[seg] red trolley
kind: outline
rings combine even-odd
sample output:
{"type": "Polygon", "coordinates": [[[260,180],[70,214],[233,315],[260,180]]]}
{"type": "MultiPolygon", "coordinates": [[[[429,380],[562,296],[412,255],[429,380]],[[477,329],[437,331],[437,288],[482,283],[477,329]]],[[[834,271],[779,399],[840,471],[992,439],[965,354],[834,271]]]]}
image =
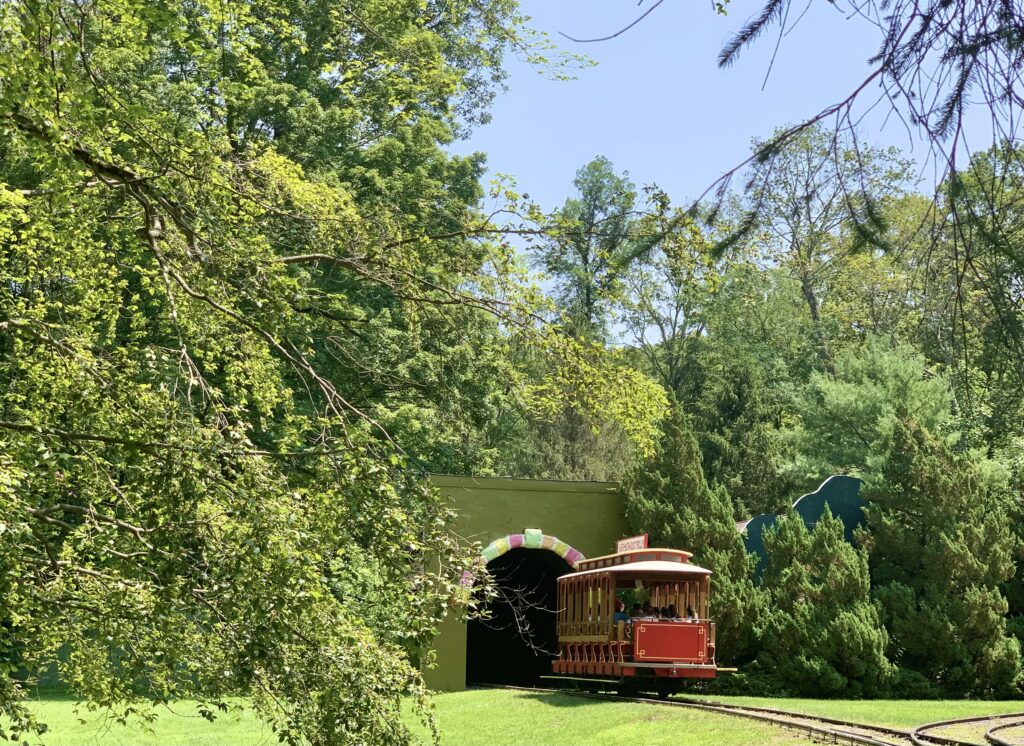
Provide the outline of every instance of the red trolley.
{"type": "Polygon", "coordinates": [[[605,684],[616,683],[622,688],[649,689],[670,693],[686,680],[713,678],[718,670],[715,661],[715,624],[708,618],[709,570],[689,563],[692,553],[674,549],[645,548],[579,561],[574,572],[558,578],[558,622],[559,657],[552,662],[552,673],[559,677],[605,684]],[[630,607],[636,599],[644,599],[641,611],[630,607]]]}

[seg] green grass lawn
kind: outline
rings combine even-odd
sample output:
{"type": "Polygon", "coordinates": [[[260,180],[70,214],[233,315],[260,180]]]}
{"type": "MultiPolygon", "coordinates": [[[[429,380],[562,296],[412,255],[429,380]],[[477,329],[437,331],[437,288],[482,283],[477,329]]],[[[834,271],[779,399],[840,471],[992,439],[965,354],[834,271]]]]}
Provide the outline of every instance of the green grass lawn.
{"type": "MultiPolygon", "coordinates": [[[[452,746],[583,746],[726,746],[808,744],[807,740],[793,732],[725,716],[647,704],[603,702],[569,695],[493,690],[474,690],[465,692],[436,695],[435,705],[445,744],[452,746]]],[[[54,697],[37,699],[33,707],[51,729],[38,743],[44,746],[273,746],[278,740],[247,708],[226,714],[212,724],[195,715],[194,705],[184,702],[161,713],[153,725],[118,725],[102,714],[89,712],[66,699],[54,697]]],[[[768,707],[861,722],[908,728],[930,721],[975,715],[1024,711],[1024,702],[948,701],[905,701],[772,699],[745,697],[707,697],[718,701],[768,707]]],[[[425,739],[426,732],[410,713],[407,717],[415,732],[425,739]]]]}
{"type": "MultiPolygon", "coordinates": [[[[578,697],[492,690],[479,690],[438,695],[435,700],[438,718],[444,733],[444,743],[453,746],[622,746],[745,746],[749,744],[780,746],[808,743],[792,732],[745,722],[739,719],[644,704],[603,703],[578,697]]],[[[119,726],[102,715],[75,708],[75,702],[55,698],[38,700],[33,707],[51,729],[38,743],[48,746],[271,746],[278,740],[248,709],[222,716],[212,724],[196,716],[190,703],[181,703],[170,711],[163,711],[153,726],[119,726]]],[[[416,733],[426,738],[426,732],[410,713],[409,719],[416,733]]]]}
{"type": "Polygon", "coordinates": [[[691,698],[737,705],[748,705],[822,716],[857,722],[909,729],[929,722],[981,715],[1024,712],[1024,701],[936,700],[932,701],[898,700],[839,700],[791,699],[730,696],[695,696],[691,698]]]}
{"type": "Polygon", "coordinates": [[[32,706],[39,719],[47,724],[49,730],[41,738],[29,742],[46,746],[199,746],[274,746],[279,743],[273,732],[262,723],[250,709],[242,708],[219,716],[213,724],[196,714],[194,703],[181,702],[168,709],[159,707],[157,720],[153,723],[134,723],[124,726],[112,721],[106,713],[89,711],[66,698],[48,698],[35,701],[32,706]]]}

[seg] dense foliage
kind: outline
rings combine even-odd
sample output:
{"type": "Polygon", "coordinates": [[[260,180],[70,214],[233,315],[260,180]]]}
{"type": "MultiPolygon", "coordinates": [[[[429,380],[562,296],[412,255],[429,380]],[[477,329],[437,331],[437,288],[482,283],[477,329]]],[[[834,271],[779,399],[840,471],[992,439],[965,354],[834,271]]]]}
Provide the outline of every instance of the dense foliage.
{"type": "Polygon", "coordinates": [[[664,434],[653,457],[637,465],[624,484],[627,503],[627,519],[635,531],[648,533],[653,546],[683,547],[699,558],[700,564],[713,572],[711,613],[716,621],[717,639],[725,661],[743,660],[753,647],[750,620],[760,616],[761,599],[752,582],[752,560],[744,549],[741,536],[735,529],[732,503],[722,487],[709,487],[703,474],[701,456],[695,436],[686,416],[675,406],[663,424],[664,434]]]}
{"type": "MultiPolygon", "coordinates": [[[[519,262],[480,207],[482,158],[451,156],[445,148],[461,130],[484,117],[507,49],[537,51],[512,2],[213,3],[44,2],[6,2],[0,9],[0,728],[15,739],[38,726],[22,704],[26,684],[51,667],[76,696],[126,714],[175,697],[199,697],[211,718],[231,695],[247,693],[284,743],[403,743],[409,736],[398,711],[402,694],[425,706],[417,662],[440,617],[461,598],[456,585],[474,550],[448,532],[449,509],[422,481],[422,468],[484,472],[496,462],[503,420],[574,406],[621,430],[639,454],[650,447],[664,397],[645,377],[542,320],[543,301],[521,278],[519,262]],[[533,376],[506,353],[512,345],[531,348],[544,373],[533,376]]],[[[501,205],[520,198],[498,190],[501,205]]]]}
{"type": "Polygon", "coordinates": [[[1011,532],[1007,512],[1007,497],[996,480],[968,458],[960,456],[906,414],[896,425],[884,465],[867,491],[870,537],[866,540],[871,552],[875,593],[892,636],[893,660],[953,694],[1012,694],[1021,670],[1020,643],[1006,635],[1007,602],[999,587],[1014,575],[1014,558],[1020,554],[1020,541],[1011,532]]]}
{"type": "Polygon", "coordinates": [[[756,623],[762,643],[755,666],[780,692],[808,696],[838,696],[854,698],[883,694],[894,677],[895,668],[886,658],[888,635],[869,596],[870,582],[867,553],[845,542],[843,523],[827,510],[811,531],[794,512],[784,517],[775,529],[766,533],[764,540],[770,558],[762,583],[769,596],[768,609],[756,623]]]}
{"type": "Polygon", "coordinates": [[[634,364],[661,384],[674,403],[655,454],[625,471],[631,525],[661,542],[694,550],[698,562],[715,570],[716,615],[724,660],[756,661],[743,681],[796,693],[860,696],[1004,695],[1019,691],[1022,669],[1017,636],[1024,628],[1021,537],[1024,370],[1020,348],[1018,201],[1023,197],[1018,150],[1009,144],[974,158],[971,169],[950,182],[936,201],[914,193],[898,152],[836,147],[831,135],[810,128],[767,164],[752,167],[753,188],[706,216],[682,212],[654,185],[631,202],[637,215],[624,228],[634,250],[617,253],[619,285],[608,285],[607,312],[621,321],[607,342],[632,352],[634,364]],[[770,567],[757,587],[732,525],[761,512],[784,512],[794,499],[837,472],[866,479],[867,522],[851,547],[829,518],[810,533],[796,520],[787,520],[765,541],[770,567]],[[856,200],[845,194],[842,182],[856,179],[863,186],[856,200]],[[863,231],[868,211],[880,232],[863,231]]]}

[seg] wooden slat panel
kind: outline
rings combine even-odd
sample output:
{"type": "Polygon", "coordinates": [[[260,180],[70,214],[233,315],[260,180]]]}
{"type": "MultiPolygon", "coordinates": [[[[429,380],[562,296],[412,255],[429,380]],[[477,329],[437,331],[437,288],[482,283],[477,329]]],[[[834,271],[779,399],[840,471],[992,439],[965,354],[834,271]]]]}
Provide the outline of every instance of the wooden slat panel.
{"type": "Polygon", "coordinates": [[[586,599],[586,588],[585,579],[581,579],[578,586],[578,592],[577,599],[578,603],[577,610],[577,619],[575,631],[577,635],[582,634],[585,619],[586,599]]]}
{"type": "Polygon", "coordinates": [[[607,576],[602,576],[599,582],[601,597],[601,602],[600,625],[599,632],[604,636],[608,635],[609,621],[608,609],[609,597],[607,576]]]}
{"type": "Polygon", "coordinates": [[[570,614],[569,608],[571,603],[571,579],[565,579],[562,584],[563,592],[563,599],[562,597],[563,608],[561,614],[562,623],[560,627],[560,637],[568,634],[569,613],[570,614]]]}
{"type": "Polygon", "coordinates": [[[585,582],[586,590],[584,604],[585,612],[583,616],[583,626],[581,630],[582,635],[591,635],[590,626],[590,622],[592,613],[593,597],[592,579],[588,577],[585,582]]]}
{"type": "Polygon", "coordinates": [[[588,624],[587,618],[589,610],[589,598],[590,594],[589,577],[581,579],[581,586],[580,590],[581,594],[580,613],[580,618],[577,630],[577,635],[583,635],[588,634],[587,624],[588,624]]]}
{"type": "Polygon", "coordinates": [[[567,606],[565,636],[574,634],[576,598],[576,583],[575,579],[568,580],[567,599],[567,606]]]}
{"type": "Polygon", "coordinates": [[[558,582],[557,593],[557,611],[556,634],[560,637],[563,631],[563,600],[565,585],[565,581],[558,582]]]}
{"type": "Polygon", "coordinates": [[[568,617],[569,589],[569,580],[563,580],[560,586],[561,590],[561,599],[559,635],[560,637],[564,635],[566,631],[566,625],[568,617]]]}
{"type": "Polygon", "coordinates": [[[581,580],[578,584],[577,591],[577,606],[575,632],[578,635],[582,633],[585,618],[586,600],[585,593],[586,595],[585,581],[581,580]]]}
{"type": "Polygon", "coordinates": [[[612,632],[614,612],[614,598],[615,596],[610,574],[606,573],[602,579],[602,592],[604,597],[604,601],[602,613],[602,633],[606,635],[606,639],[612,639],[612,632]]]}

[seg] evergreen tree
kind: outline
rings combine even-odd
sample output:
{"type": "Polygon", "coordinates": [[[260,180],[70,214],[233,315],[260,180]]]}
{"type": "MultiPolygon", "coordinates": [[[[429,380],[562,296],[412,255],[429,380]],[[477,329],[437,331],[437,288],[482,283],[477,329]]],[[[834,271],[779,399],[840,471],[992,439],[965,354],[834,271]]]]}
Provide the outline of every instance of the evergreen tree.
{"type": "Polygon", "coordinates": [[[948,380],[930,370],[927,360],[909,345],[891,343],[885,338],[870,336],[861,347],[843,350],[836,358],[834,374],[814,373],[799,403],[801,426],[791,434],[800,455],[793,476],[816,486],[824,473],[871,473],[885,458],[901,411],[907,412],[925,427],[936,430],[949,424],[952,399],[948,380]]]}
{"type": "Polygon", "coordinates": [[[761,598],[752,581],[753,565],[735,525],[732,502],[724,489],[710,489],[703,475],[700,451],[694,433],[686,415],[675,405],[664,425],[664,435],[653,458],[649,462],[637,466],[625,481],[627,519],[636,532],[648,532],[654,545],[684,549],[693,553],[695,562],[713,571],[711,582],[711,614],[716,623],[719,660],[741,660],[747,657],[753,647],[752,626],[761,598]]]}
{"type": "Polygon", "coordinates": [[[999,587],[1014,574],[1014,556],[1019,553],[1019,541],[1012,535],[1004,498],[985,479],[981,468],[966,455],[953,453],[949,447],[906,416],[896,424],[883,470],[867,487],[869,543],[875,589],[893,645],[894,659],[900,666],[920,674],[948,692],[963,695],[1005,695],[1015,691],[1021,674],[1020,642],[1006,634],[1007,603],[999,587]]]}
{"type": "Polygon", "coordinates": [[[842,522],[827,509],[811,531],[797,514],[791,512],[763,537],[769,560],[761,587],[770,595],[770,611],[757,626],[762,644],[756,666],[767,671],[780,688],[795,695],[857,697],[879,695],[894,677],[895,668],[884,655],[889,640],[871,596],[867,552],[845,542],[842,522]]]}
{"type": "Polygon", "coordinates": [[[782,416],[781,404],[767,385],[760,370],[749,357],[715,349],[701,355],[695,389],[694,420],[702,455],[705,476],[711,486],[720,485],[733,497],[738,521],[765,512],[777,512],[787,507],[798,488],[787,475],[780,473],[783,455],[779,426],[782,416]]]}
{"type": "MultiPolygon", "coordinates": [[[[1024,645],[1024,552],[1019,552],[1015,558],[1015,576],[1001,586],[1008,605],[1007,629],[1024,645]]],[[[1008,473],[1007,485],[1011,494],[1024,495],[1024,440],[1016,438],[1009,447],[1001,450],[999,464],[1007,469],[1008,473]]],[[[1019,499],[1010,499],[1007,506],[1011,529],[1020,545],[1024,547],[1024,503],[1019,499]]]]}

